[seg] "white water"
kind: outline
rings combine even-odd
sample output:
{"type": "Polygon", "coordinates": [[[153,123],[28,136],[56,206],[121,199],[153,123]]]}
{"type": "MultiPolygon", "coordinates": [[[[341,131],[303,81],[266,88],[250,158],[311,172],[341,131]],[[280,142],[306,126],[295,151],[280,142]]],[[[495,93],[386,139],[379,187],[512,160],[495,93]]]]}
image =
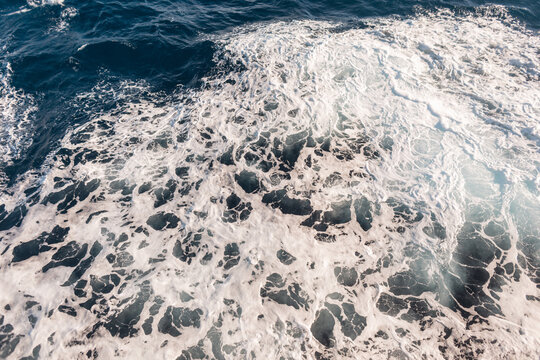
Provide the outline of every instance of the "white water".
{"type": "MultiPolygon", "coordinates": [[[[3,170],[4,166],[12,164],[14,160],[19,159],[24,152],[32,143],[31,136],[33,132],[32,117],[36,109],[33,98],[20,90],[15,89],[11,84],[11,79],[12,71],[9,63],[4,62],[0,62],[0,184],[3,185],[5,175],[3,170]]],[[[5,52],[5,48],[0,48],[0,52],[5,52]]]]}
{"type": "MultiPolygon", "coordinates": [[[[540,333],[539,302],[526,300],[526,295],[540,296],[529,271],[523,267],[520,281],[507,280],[497,302],[503,314],[466,327],[467,320],[440,303],[442,295],[428,291],[419,296],[442,315],[420,324],[384,314],[376,305],[381,294],[389,292],[388,277],[409,268],[407,246],[425,250],[428,276],[435,276],[445,269],[458,272],[451,261],[459,232],[468,220],[486,225],[491,219],[502,223],[512,242],[509,250],[486,266],[491,275],[497,263],[518,262],[520,240],[540,234],[540,122],[540,38],[508,20],[504,22],[492,14],[504,15],[504,8],[490,8],[479,14],[458,17],[451,13],[421,14],[409,19],[371,19],[365,28],[345,28],[338,24],[317,21],[259,24],[211,39],[218,44],[217,69],[233,64],[244,69],[209,78],[203,90],[181,93],[164,107],[145,100],[97,118],[67,135],[61,146],[78,153],[85,148],[100,153],[95,160],[64,167],[57,156],[41,179],[41,200],[55,190],[55,177],[70,181],[100,179],[100,188],[64,213],[56,213],[57,203],[31,206],[21,226],[2,233],[0,253],[11,246],[0,260],[0,289],[0,305],[11,304],[12,311],[2,313],[18,334],[24,334],[12,357],[28,355],[40,343],[42,357],[75,358],[94,348],[101,358],[124,357],[174,358],[201,340],[204,353],[216,357],[209,334],[219,328],[225,358],[315,358],[315,351],[337,358],[462,358],[470,351],[475,358],[538,358],[540,333]],[[79,244],[100,242],[104,247],[82,279],[114,273],[106,254],[129,252],[134,261],[124,269],[134,277],[126,279],[90,311],[80,308],[72,286],[61,287],[73,269],[59,266],[44,273],[40,269],[49,262],[54,250],[11,264],[11,248],[58,225],[71,227],[64,244],[75,239],[79,244]],[[353,218],[349,223],[329,227],[326,233],[335,236],[335,242],[317,241],[317,231],[299,224],[309,216],[287,215],[261,202],[262,193],[285,188],[290,197],[310,199],[313,210],[330,211],[332,203],[364,196],[380,208],[367,232],[353,218]],[[230,148],[270,155],[274,138],[282,140],[303,130],[331,139],[331,150],[317,155],[314,148],[303,147],[289,179],[278,179],[276,167],[266,173],[240,156],[231,167],[216,160],[230,148]],[[367,325],[355,340],[343,335],[337,320],[334,328],[335,346],[326,349],[309,331],[325,302],[352,303],[367,325]],[[89,340],[86,336],[107,306],[112,314],[126,306],[122,301],[139,293],[142,282],[148,281],[153,291],[136,324],[137,336],[120,339],[101,327],[89,340]],[[260,296],[271,273],[279,273],[287,284],[298,283],[309,308],[296,309],[260,296]],[[200,327],[184,327],[178,338],[158,332],[157,324],[168,306],[202,309],[200,327]],[[253,207],[247,221],[223,222],[226,198],[233,192],[253,207]],[[175,243],[191,232],[203,234],[191,265],[172,255],[175,243]],[[390,198],[424,215],[421,221],[403,225],[406,231],[397,231],[390,198]],[[144,182],[151,182],[152,190],[163,186],[172,179],[178,182],[174,198],[154,210],[155,193],[137,191],[144,182]],[[160,210],[178,216],[178,227],[158,232],[147,225],[147,219],[160,210]],[[243,169],[255,172],[266,190],[248,195],[234,179],[243,169]],[[333,271],[336,266],[354,268],[365,277],[350,287],[339,284],[333,271]],[[148,336],[140,328],[156,295],[164,300],[148,336]],[[225,270],[221,262],[226,244],[238,243],[240,263],[225,270]],[[135,187],[131,199],[110,189],[112,181],[122,179],[135,187]],[[446,239],[428,236],[423,228],[432,226],[431,213],[446,230],[446,239]],[[362,139],[380,155],[373,157],[353,151],[362,139]],[[118,246],[105,239],[108,233],[126,233],[130,240],[118,246]],[[282,264],[275,255],[282,248],[297,258],[291,265],[282,264]],[[76,318],[56,310],[49,318],[47,313],[63,304],[76,308],[76,318]],[[30,294],[43,308],[23,308],[30,294]],[[266,132],[271,132],[269,145],[254,145],[266,132]],[[188,167],[187,179],[175,174],[176,167],[188,167]],[[39,319],[34,328],[25,320],[30,312],[39,319]],[[345,298],[337,302],[326,296],[337,291],[345,298]],[[183,303],[180,293],[189,293],[194,299],[183,303]],[[391,256],[388,267],[380,267],[380,260],[391,256]],[[186,195],[180,195],[178,189],[193,186],[186,195]],[[147,227],[148,235],[134,230],[139,226],[147,227]],[[444,328],[453,329],[448,339],[444,339],[444,328]],[[148,263],[161,255],[166,261],[148,263]],[[474,335],[480,342],[464,343],[474,335]],[[82,144],[73,140],[86,133],[82,144]],[[89,214],[106,210],[88,221],[89,214]],[[392,138],[392,151],[384,148],[392,138]],[[382,329],[387,337],[374,336],[382,329]],[[448,348],[443,356],[440,345],[448,348]],[[305,165],[311,155],[312,166],[305,165]]],[[[25,199],[26,182],[18,184],[0,199],[10,209],[25,199]]]]}

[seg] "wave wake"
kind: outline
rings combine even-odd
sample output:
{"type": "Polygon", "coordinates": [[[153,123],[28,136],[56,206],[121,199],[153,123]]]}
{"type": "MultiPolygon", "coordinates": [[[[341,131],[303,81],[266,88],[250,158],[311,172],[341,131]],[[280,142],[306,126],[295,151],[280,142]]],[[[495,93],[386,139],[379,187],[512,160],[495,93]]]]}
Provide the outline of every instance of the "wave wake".
{"type": "Polygon", "coordinates": [[[2,194],[0,210],[0,278],[2,313],[0,324],[5,335],[0,356],[22,356],[34,353],[55,357],[110,357],[247,358],[471,358],[538,357],[539,340],[540,195],[540,123],[540,37],[520,27],[497,6],[482,14],[422,13],[410,18],[380,18],[345,24],[317,21],[301,21],[260,24],[210,38],[216,43],[216,69],[199,90],[182,91],[165,99],[159,94],[125,104],[68,133],[41,177],[24,181],[2,194]]]}

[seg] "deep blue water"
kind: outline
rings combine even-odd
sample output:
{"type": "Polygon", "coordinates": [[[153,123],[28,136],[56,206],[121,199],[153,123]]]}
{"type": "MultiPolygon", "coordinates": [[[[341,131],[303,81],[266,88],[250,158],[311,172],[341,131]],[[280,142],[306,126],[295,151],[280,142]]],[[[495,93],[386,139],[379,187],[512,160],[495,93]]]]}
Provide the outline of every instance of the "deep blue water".
{"type": "Polygon", "coordinates": [[[316,19],[354,21],[367,17],[395,15],[406,16],[418,11],[419,7],[426,9],[449,8],[459,11],[473,11],[475,7],[492,4],[502,4],[508,8],[510,14],[533,30],[540,29],[540,2],[535,0],[489,1],[380,1],[367,0],[313,1],[293,0],[279,1],[94,1],[66,1],[62,4],[49,3],[45,0],[33,2],[2,0],[0,4],[0,43],[4,48],[0,53],[0,64],[10,64],[13,71],[10,85],[36,97],[38,108],[31,120],[35,122],[32,144],[25,153],[4,169],[11,183],[21,173],[40,166],[46,156],[63,136],[68,127],[88,120],[88,114],[97,113],[115,105],[115,99],[104,96],[101,100],[85,105],[95,107],[94,111],[79,112],[72,106],[77,95],[88,91],[99,84],[110,89],[116,89],[122,80],[144,81],[154,91],[170,92],[179,87],[199,87],[199,79],[213,70],[213,42],[204,39],[201,35],[217,33],[234,27],[257,22],[294,19],[316,19]],[[61,21],[66,22],[60,31],[50,31],[61,21]]]}

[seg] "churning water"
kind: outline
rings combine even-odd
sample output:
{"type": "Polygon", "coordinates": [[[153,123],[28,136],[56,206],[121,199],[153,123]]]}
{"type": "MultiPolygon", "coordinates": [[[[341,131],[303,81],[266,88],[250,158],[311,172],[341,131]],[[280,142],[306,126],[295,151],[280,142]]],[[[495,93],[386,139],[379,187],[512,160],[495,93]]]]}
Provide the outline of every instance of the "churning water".
{"type": "Polygon", "coordinates": [[[2,38],[0,82],[0,358],[300,359],[400,359],[415,358],[454,359],[538,358],[540,345],[540,47],[538,6],[455,6],[441,3],[439,8],[372,2],[335,4],[234,2],[227,6],[204,2],[100,4],[92,2],[30,1],[26,4],[3,5],[0,21],[11,30],[2,38]]]}

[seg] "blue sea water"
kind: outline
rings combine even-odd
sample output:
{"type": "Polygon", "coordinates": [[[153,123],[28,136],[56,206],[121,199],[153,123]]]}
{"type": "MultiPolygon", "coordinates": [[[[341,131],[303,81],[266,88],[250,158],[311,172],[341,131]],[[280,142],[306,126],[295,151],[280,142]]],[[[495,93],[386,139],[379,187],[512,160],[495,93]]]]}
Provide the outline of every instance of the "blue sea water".
{"type": "Polygon", "coordinates": [[[431,358],[450,359],[539,358],[540,284],[540,2],[536,0],[491,1],[353,0],[327,1],[281,0],[188,1],[0,0],[0,358],[125,358],[236,359],[431,358]]]}

